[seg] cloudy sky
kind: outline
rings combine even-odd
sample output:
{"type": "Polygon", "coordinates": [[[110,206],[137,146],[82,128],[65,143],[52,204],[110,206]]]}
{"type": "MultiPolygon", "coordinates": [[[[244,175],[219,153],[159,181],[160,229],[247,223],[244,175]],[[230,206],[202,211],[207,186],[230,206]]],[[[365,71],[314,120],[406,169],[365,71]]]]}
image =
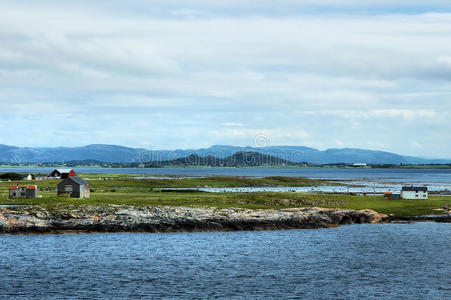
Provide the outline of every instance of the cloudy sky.
{"type": "Polygon", "coordinates": [[[382,150],[426,157],[451,158],[451,1],[295,0],[208,0],[48,1],[0,0],[0,144],[23,146],[77,146],[99,143],[158,149],[197,148],[220,144],[259,146],[264,145],[304,145],[320,149],[349,147],[382,150]]]}

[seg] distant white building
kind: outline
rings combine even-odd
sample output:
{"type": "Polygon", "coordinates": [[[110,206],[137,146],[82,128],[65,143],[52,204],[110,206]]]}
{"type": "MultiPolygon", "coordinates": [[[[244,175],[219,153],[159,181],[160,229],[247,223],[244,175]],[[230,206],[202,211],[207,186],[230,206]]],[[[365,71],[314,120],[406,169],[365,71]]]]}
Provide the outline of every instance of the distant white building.
{"type": "Polygon", "coordinates": [[[352,166],[357,167],[365,167],[368,165],[365,163],[353,163],[352,166]]]}
{"type": "Polygon", "coordinates": [[[38,174],[36,177],[36,180],[46,180],[51,178],[47,175],[38,174]]]}
{"type": "Polygon", "coordinates": [[[419,199],[424,200],[428,199],[428,188],[424,186],[423,187],[407,186],[403,186],[401,192],[401,197],[404,199],[409,199],[414,200],[416,199],[421,200],[419,199]]]}

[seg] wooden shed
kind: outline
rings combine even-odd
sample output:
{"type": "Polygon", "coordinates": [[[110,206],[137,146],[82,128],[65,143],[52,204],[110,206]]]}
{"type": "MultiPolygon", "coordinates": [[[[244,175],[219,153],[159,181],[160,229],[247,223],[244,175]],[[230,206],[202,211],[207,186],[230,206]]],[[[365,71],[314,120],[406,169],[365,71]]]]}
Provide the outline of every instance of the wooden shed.
{"type": "Polygon", "coordinates": [[[88,182],[84,180],[80,177],[74,176],[76,177],[68,177],[66,178],[58,184],[57,189],[57,195],[59,196],[63,194],[67,194],[68,195],[72,198],[89,198],[90,196],[90,187],[88,182]]]}
{"type": "Polygon", "coordinates": [[[398,192],[395,193],[391,192],[385,192],[384,194],[384,198],[387,199],[401,199],[401,194],[398,192]]]}

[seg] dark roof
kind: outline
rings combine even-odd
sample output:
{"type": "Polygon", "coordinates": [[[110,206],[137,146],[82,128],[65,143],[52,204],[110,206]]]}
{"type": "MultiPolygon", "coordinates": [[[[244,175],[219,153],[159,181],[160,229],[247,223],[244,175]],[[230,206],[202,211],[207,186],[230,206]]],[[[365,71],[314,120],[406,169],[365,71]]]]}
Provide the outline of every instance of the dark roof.
{"type": "Polygon", "coordinates": [[[89,183],[81,178],[82,177],[75,176],[77,177],[69,177],[66,179],[71,180],[80,185],[89,185],[89,183]]]}
{"type": "Polygon", "coordinates": [[[402,189],[402,191],[427,191],[428,189],[428,188],[424,186],[422,187],[407,186],[403,186],[402,189]]]}

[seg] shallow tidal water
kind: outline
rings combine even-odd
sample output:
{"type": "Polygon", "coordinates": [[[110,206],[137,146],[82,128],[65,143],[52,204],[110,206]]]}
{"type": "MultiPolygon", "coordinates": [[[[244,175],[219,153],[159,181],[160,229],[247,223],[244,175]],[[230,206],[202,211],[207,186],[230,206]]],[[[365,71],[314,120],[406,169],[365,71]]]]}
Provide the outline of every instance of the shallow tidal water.
{"type": "Polygon", "coordinates": [[[138,233],[38,235],[0,235],[0,298],[52,299],[69,298],[166,298],[198,299],[203,298],[249,299],[451,299],[451,224],[439,223],[418,223],[414,224],[373,224],[345,226],[329,229],[241,232],[191,233],[162,234],[138,233]]]}

